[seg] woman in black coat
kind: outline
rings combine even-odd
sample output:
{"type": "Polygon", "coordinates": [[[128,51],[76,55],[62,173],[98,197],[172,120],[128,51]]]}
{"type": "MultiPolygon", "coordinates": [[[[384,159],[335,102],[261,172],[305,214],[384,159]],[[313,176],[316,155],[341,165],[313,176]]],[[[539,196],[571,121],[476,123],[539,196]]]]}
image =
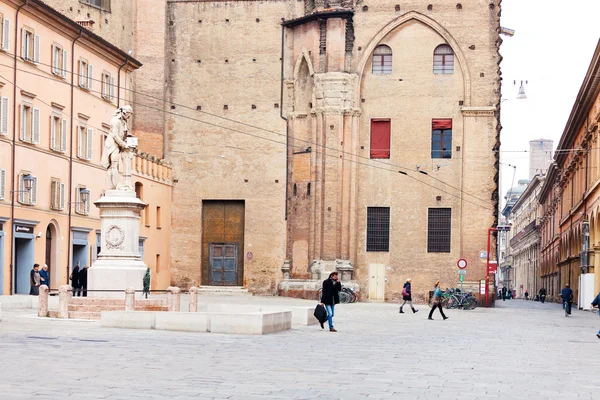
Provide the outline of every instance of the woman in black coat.
{"type": "Polygon", "coordinates": [[[399,313],[404,313],[403,311],[403,307],[408,301],[413,312],[414,313],[418,312],[418,310],[414,308],[412,301],[411,280],[412,279],[408,278],[403,287],[403,291],[402,294],[403,298],[403,302],[400,307],[399,313]]]}
{"type": "Polygon", "coordinates": [[[76,296],[76,292],[79,297],[81,294],[81,292],[79,280],[79,273],[80,275],[79,269],[79,265],[76,265],[73,270],[70,277],[73,294],[73,296],[76,296]]]}

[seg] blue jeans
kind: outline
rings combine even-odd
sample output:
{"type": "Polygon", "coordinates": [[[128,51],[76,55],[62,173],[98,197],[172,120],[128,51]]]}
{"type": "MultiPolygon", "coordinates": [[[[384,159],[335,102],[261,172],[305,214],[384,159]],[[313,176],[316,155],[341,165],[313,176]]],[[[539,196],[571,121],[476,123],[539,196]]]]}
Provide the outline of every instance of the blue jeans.
{"type": "MultiPolygon", "coordinates": [[[[600,317],[600,310],[599,308],[598,314],[600,317]]],[[[599,329],[598,334],[600,334],[600,330],[599,329]]]]}
{"type": "Polygon", "coordinates": [[[327,317],[329,328],[329,329],[333,329],[333,324],[332,320],[334,316],[334,305],[325,305],[327,313],[327,317]]]}

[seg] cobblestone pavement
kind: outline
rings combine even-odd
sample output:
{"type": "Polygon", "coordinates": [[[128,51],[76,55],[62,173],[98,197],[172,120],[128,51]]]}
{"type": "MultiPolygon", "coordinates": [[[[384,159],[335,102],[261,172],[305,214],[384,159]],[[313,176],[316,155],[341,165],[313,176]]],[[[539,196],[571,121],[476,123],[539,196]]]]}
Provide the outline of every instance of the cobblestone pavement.
{"type": "MultiPolygon", "coordinates": [[[[600,340],[596,336],[600,320],[594,313],[574,310],[572,318],[565,318],[559,305],[513,300],[499,303],[497,308],[468,311],[449,310],[447,322],[437,314],[434,321],[427,321],[428,307],[421,304],[419,313],[398,314],[397,305],[360,303],[336,306],[336,333],[321,330],[319,326],[297,327],[287,332],[261,336],[251,336],[110,329],[100,328],[99,323],[38,319],[32,310],[6,312],[0,326],[0,399],[29,399],[39,395],[44,399],[282,399],[484,399],[494,398],[577,399],[599,399],[600,340]]],[[[225,302],[258,302],[315,305],[301,300],[270,298],[229,299],[225,302]]]]}

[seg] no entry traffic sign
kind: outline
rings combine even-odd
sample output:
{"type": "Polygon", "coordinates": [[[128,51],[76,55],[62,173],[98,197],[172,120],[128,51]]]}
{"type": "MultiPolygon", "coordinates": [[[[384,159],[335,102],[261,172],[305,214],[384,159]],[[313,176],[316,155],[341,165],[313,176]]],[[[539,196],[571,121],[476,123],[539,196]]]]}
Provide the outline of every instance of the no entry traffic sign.
{"type": "Polygon", "coordinates": [[[467,261],[464,259],[462,258],[457,261],[457,265],[459,269],[465,269],[467,266],[467,261]]]}

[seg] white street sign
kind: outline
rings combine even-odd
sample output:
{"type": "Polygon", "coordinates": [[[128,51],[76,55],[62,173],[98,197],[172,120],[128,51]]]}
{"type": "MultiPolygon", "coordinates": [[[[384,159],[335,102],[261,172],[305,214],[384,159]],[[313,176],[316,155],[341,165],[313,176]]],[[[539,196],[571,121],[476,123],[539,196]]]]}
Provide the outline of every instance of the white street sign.
{"type": "Polygon", "coordinates": [[[466,275],[467,273],[467,271],[465,270],[459,270],[457,271],[459,275],[466,275]]]}

